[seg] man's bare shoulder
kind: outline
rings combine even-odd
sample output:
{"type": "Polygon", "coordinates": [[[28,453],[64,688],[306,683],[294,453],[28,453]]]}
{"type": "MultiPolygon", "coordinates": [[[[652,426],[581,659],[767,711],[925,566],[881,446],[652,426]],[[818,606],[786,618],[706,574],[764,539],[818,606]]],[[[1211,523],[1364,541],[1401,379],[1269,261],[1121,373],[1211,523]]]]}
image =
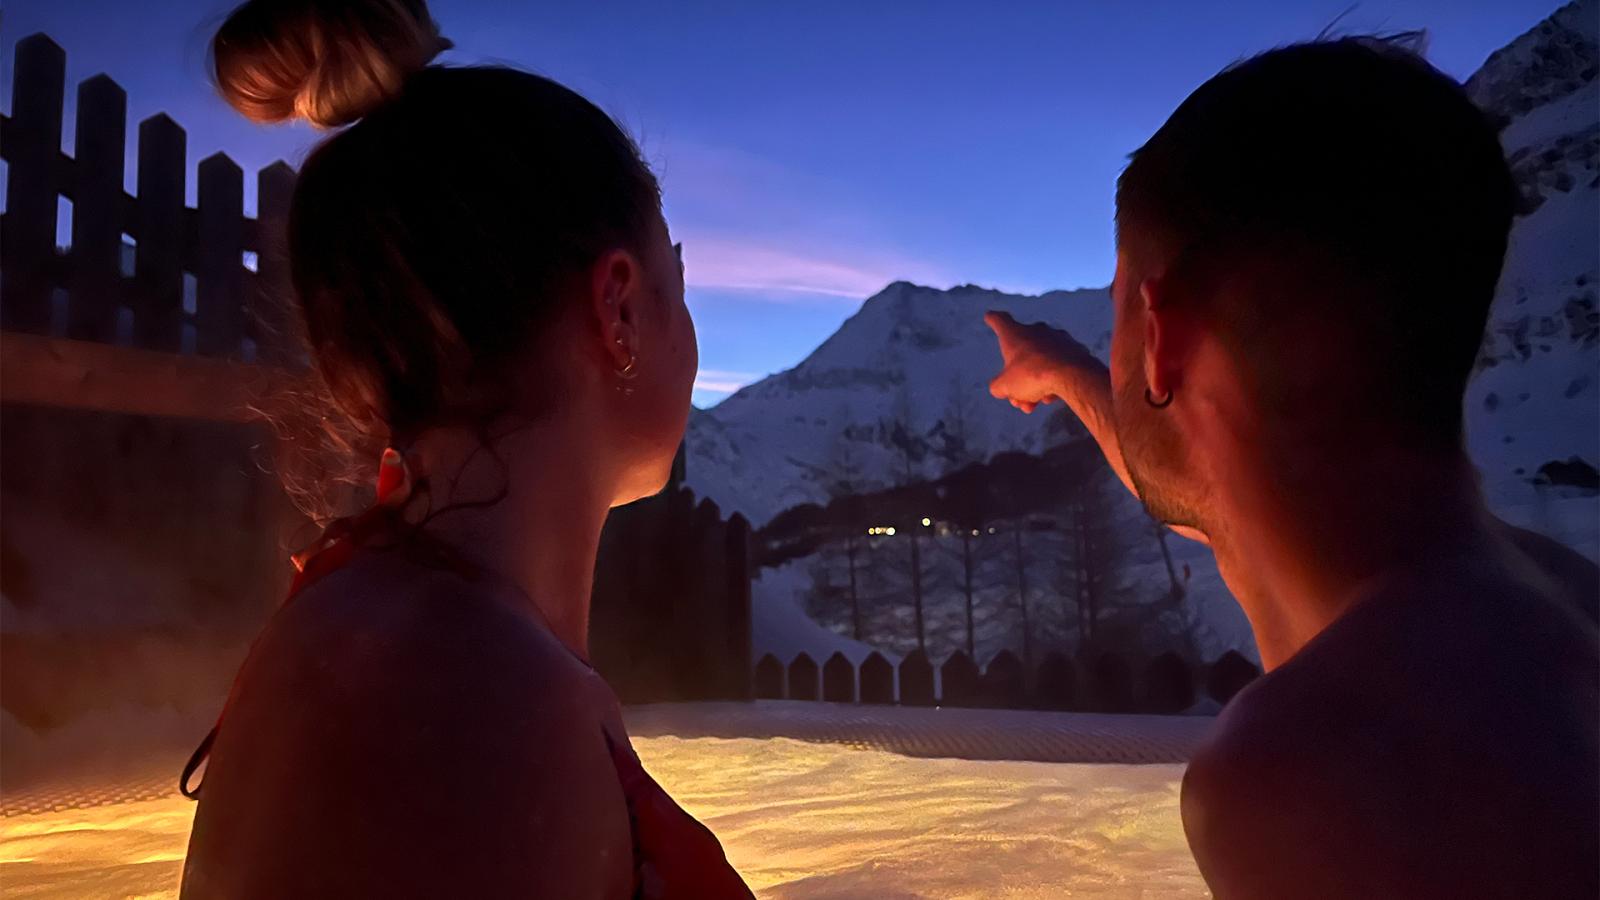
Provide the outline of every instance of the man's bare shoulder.
{"type": "Polygon", "coordinates": [[[1371,785],[1373,756],[1386,754],[1400,732],[1409,727],[1403,715],[1370,697],[1358,679],[1341,677],[1337,668],[1298,661],[1262,676],[1234,698],[1218,718],[1210,735],[1192,758],[1185,777],[1185,791],[1227,810],[1244,805],[1237,784],[1246,780],[1307,803],[1318,799],[1317,792],[1338,791],[1351,784],[1371,785]]]}
{"type": "Polygon", "coordinates": [[[1416,742],[1406,733],[1413,727],[1395,710],[1364,696],[1359,685],[1332,680],[1320,683],[1303,670],[1271,673],[1240,694],[1219,718],[1213,735],[1192,758],[1183,781],[1182,814],[1187,837],[1201,871],[1217,898],[1458,896],[1427,873],[1407,850],[1420,823],[1412,807],[1431,791],[1419,773],[1428,763],[1415,757],[1416,742]]]}
{"type": "Polygon", "coordinates": [[[1294,896],[1563,896],[1592,882],[1575,865],[1599,837],[1596,812],[1596,654],[1591,630],[1535,587],[1508,580],[1466,579],[1374,599],[1337,622],[1287,663],[1258,680],[1232,701],[1186,772],[1182,805],[1184,823],[1199,866],[1218,898],[1294,896]]]}
{"type": "Polygon", "coordinates": [[[1600,622],[1600,566],[1580,553],[1546,535],[1502,522],[1503,532],[1510,542],[1549,579],[1558,598],[1580,612],[1591,625],[1600,622]]]}

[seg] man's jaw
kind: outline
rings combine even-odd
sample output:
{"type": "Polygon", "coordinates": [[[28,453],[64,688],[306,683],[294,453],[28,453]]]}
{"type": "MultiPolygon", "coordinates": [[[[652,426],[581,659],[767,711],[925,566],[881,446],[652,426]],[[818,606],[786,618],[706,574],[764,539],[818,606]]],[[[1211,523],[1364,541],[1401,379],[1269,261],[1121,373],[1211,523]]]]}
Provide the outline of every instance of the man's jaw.
{"type": "Polygon", "coordinates": [[[1174,496],[1180,492],[1162,487],[1160,476],[1152,477],[1148,468],[1135,460],[1124,447],[1124,462],[1134,486],[1135,494],[1150,516],[1167,527],[1203,534],[1205,529],[1197,510],[1191,504],[1183,502],[1174,496]]]}

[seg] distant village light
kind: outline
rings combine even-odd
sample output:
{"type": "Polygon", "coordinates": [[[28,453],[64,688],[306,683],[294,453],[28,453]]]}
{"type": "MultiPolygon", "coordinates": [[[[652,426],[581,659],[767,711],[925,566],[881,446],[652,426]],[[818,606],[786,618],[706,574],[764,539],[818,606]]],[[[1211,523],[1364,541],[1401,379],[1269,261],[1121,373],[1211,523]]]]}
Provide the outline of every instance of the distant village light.
{"type": "Polygon", "coordinates": [[[885,528],[885,533],[890,536],[892,536],[896,533],[896,529],[892,526],[885,528]]]}
{"type": "Polygon", "coordinates": [[[924,516],[921,521],[922,525],[925,527],[931,526],[932,523],[930,518],[924,516]]]}

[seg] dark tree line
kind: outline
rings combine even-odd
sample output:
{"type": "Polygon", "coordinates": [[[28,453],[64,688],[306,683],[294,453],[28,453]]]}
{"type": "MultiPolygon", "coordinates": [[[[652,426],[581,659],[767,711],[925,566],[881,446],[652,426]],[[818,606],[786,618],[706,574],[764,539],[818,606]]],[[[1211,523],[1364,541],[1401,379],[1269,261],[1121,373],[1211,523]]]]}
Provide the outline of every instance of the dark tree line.
{"type": "Polygon", "coordinates": [[[1071,649],[1096,639],[1099,623],[1130,604],[1123,574],[1129,540],[1142,538],[1117,521],[1111,476],[1096,448],[1078,433],[1040,454],[1008,453],[977,462],[967,412],[954,402],[930,440],[919,439],[898,418],[884,429],[896,454],[896,485],[873,489],[862,482],[854,441],[841,434],[827,464],[828,503],[796,507],[775,518],[760,534],[764,565],[774,566],[798,557],[809,557],[808,609],[814,617],[835,630],[871,644],[901,651],[920,649],[937,656],[960,648],[976,659],[982,644],[1004,644],[1031,664],[1047,649],[1071,649]],[[942,478],[922,479],[918,474],[926,462],[941,462],[952,468],[942,478]]]}

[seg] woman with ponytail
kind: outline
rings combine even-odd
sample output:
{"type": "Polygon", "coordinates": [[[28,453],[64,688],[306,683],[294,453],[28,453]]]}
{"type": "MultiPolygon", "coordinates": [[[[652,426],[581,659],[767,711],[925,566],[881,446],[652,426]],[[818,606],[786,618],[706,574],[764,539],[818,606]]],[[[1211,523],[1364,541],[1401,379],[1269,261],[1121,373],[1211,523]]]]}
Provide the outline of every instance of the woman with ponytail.
{"type": "Polygon", "coordinates": [[[289,598],[245,659],[220,722],[185,772],[184,788],[199,800],[182,886],[185,898],[393,897],[749,897],[714,837],[679,808],[643,771],[627,740],[614,695],[587,662],[588,601],[601,527],[610,508],[656,492],[665,484],[686,424],[698,354],[678,257],[662,216],[657,182],[628,137],[597,107],[557,82],[504,67],[443,67],[431,61],[447,45],[421,0],[250,0],[222,25],[212,47],[218,90],[242,114],[261,123],[300,119],[333,131],[304,162],[291,205],[287,250],[298,311],[319,392],[334,410],[320,427],[347,446],[368,446],[379,498],[362,513],[336,521],[294,561],[301,568],[289,598]],[[204,783],[189,786],[204,761],[204,783]]]}

